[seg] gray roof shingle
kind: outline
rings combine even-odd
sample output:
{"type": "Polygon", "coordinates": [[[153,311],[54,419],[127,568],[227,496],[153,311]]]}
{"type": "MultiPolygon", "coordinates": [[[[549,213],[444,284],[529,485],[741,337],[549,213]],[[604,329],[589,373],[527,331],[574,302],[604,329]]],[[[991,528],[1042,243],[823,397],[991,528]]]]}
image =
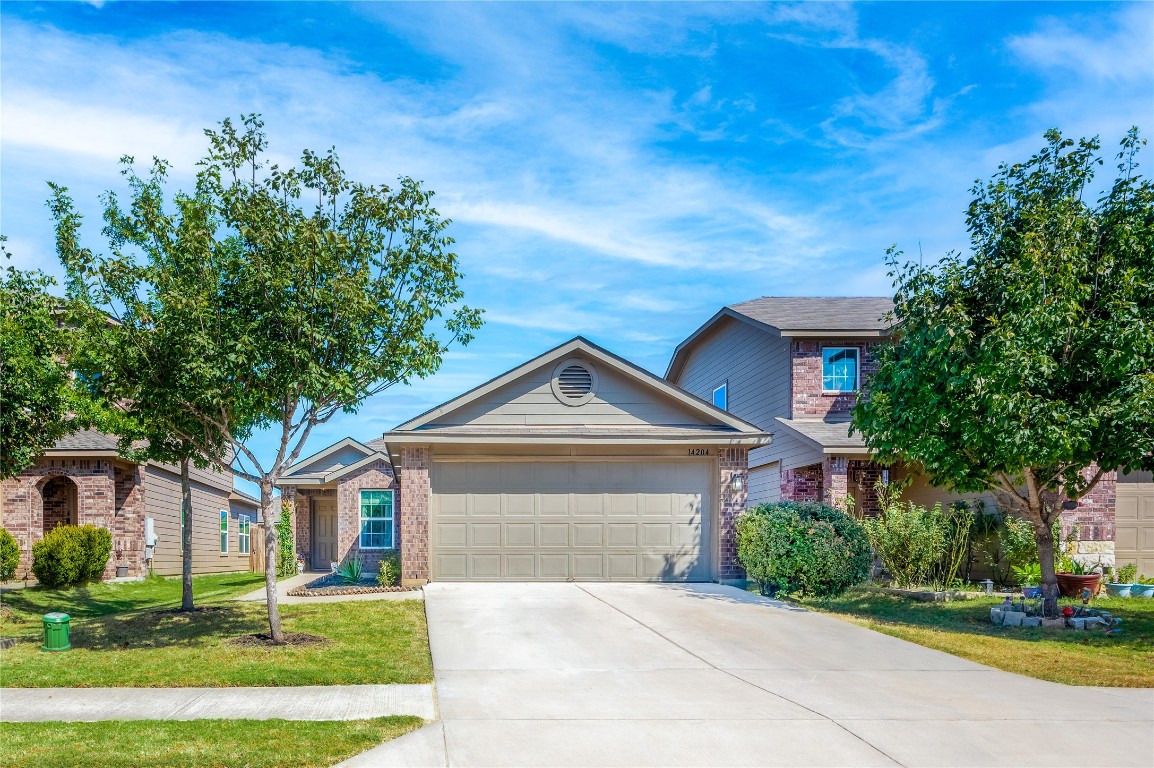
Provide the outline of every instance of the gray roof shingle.
{"type": "Polygon", "coordinates": [[[813,420],[800,420],[777,417],[778,422],[825,448],[864,449],[865,445],[860,433],[849,435],[850,424],[848,421],[832,422],[813,420]]]}
{"type": "Polygon", "coordinates": [[[882,318],[893,309],[892,299],[885,297],[764,297],[732,305],[730,309],[754,320],[781,330],[800,330],[809,331],[886,330],[891,324],[882,318]]]}
{"type": "Polygon", "coordinates": [[[65,436],[56,441],[50,451],[98,451],[117,450],[119,440],[114,436],[94,430],[85,429],[65,436]]]}

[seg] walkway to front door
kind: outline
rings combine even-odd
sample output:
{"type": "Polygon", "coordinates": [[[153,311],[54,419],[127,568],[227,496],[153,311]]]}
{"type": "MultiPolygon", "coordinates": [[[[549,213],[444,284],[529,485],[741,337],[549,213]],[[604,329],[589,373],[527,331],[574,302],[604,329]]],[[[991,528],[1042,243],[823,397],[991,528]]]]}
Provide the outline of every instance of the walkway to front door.
{"type": "Polygon", "coordinates": [[[317,498],[313,500],[312,553],[312,568],[329,572],[331,563],[337,561],[337,503],[335,498],[317,498]]]}
{"type": "Polygon", "coordinates": [[[1079,761],[1112,766],[1149,766],[1154,750],[1154,690],[1069,687],[1003,672],[732,588],[712,584],[532,583],[432,583],[425,595],[441,720],[348,761],[347,765],[559,766],[818,765],[1064,765],[1079,761]],[[1095,729],[1110,736],[1085,742],[1070,727],[1092,713],[1095,729]]]}

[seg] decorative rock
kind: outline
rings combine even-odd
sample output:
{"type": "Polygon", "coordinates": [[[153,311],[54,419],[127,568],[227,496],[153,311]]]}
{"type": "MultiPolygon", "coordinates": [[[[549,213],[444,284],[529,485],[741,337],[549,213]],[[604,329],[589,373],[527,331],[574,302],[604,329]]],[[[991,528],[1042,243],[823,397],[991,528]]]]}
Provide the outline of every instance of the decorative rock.
{"type": "Polygon", "coordinates": [[[1042,617],[1031,616],[1027,616],[1022,619],[1022,627],[1042,627],[1042,617]]]}
{"type": "Polygon", "coordinates": [[[1107,626],[1107,622],[1103,619],[1099,617],[1089,617],[1084,620],[1083,628],[1089,630],[1089,629],[1100,628],[1107,626]]]}
{"type": "Polygon", "coordinates": [[[1065,629],[1066,625],[1066,619],[1061,617],[1052,619],[1042,618],[1041,621],[1041,627],[1048,629],[1065,629]]]}
{"type": "Polygon", "coordinates": [[[1003,626],[1022,626],[1023,621],[1026,617],[1025,612],[1010,611],[1004,613],[1003,622],[1003,626]]]}
{"type": "Polygon", "coordinates": [[[999,608],[991,608],[990,613],[990,620],[992,624],[1002,626],[1005,613],[1006,612],[999,608]]]}
{"type": "Polygon", "coordinates": [[[1085,623],[1086,619],[1082,618],[1071,618],[1069,621],[1071,627],[1076,630],[1083,630],[1085,627],[1085,623]]]}

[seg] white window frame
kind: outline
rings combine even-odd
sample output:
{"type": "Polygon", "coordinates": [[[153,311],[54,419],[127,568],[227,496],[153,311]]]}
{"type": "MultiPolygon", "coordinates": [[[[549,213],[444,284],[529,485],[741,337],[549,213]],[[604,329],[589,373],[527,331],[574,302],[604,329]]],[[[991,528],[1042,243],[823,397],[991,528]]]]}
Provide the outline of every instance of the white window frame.
{"type": "Polygon", "coordinates": [[[238,514],[238,554],[244,555],[251,554],[251,516],[246,514],[238,514]]]}
{"type": "Polygon", "coordinates": [[[728,410],[728,382],[727,380],[712,390],[712,402],[714,406],[724,410],[728,410]],[[722,396],[723,403],[719,405],[717,402],[719,391],[722,396]]]}
{"type": "Polygon", "coordinates": [[[397,525],[396,502],[394,489],[388,488],[362,488],[358,494],[358,537],[357,542],[360,550],[397,550],[397,525]],[[391,546],[384,547],[376,546],[367,546],[363,543],[365,534],[363,528],[365,520],[388,520],[390,524],[390,530],[391,546]],[[373,517],[365,518],[364,513],[364,502],[363,497],[365,493],[387,493],[389,497],[389,517],[373,517]]]}
{"type": "Polygon", "coordinates": [[[222,509],[220,512],[220,555],[227,555],[229,552],[229,526],[228,522],[229,516],[229,511],[222,509]]]}
{"type": "Polygon", "coordinates": [[[822,394],[843,394],[857,392],[860,386],[861,376],[861,348],[856,346],[831,346],[821,346],[821,364],[822,394]],[[825,372],[826,356],[826,351],[853,351],[855,362],[854,370],[855,380],[851,389],[827,389],[825,384],[826,376],[825,372]]]}

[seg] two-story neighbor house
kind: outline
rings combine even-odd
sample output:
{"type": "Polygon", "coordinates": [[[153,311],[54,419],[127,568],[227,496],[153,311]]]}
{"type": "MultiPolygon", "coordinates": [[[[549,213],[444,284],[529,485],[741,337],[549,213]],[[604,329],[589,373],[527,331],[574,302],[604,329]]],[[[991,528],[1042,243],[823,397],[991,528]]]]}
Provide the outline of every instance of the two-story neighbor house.
{"type": "MultiPolygon", "coordinates": [[[[873,461],[859,434],[850,435],[850,411],[876,365],[872,350],[892,332],[886,319],[894,304],[886,297],[765,297],[723,308],[677,347],[665,375],[672,383],[773,434],[772,444],[750,451],[750,505],[783,499],[832,501],[853,497],[859,511],[877,512],[874,486],[880,477],[912,475],[906,498],[921,504],[948,503],[959,498],[927,484],[925,478],[902,467],[883,467],[873,461]]],[[[1147,475],[1123,476],[1124,484],[1117,486],[1115,473],[1108,474],[1078,508],[1063,515],[1065,533],[1077,526],[1085,559],[1113,564],[1117,498],[1123,498],[1123,529],[1119,531],[1119,555],[1127,560],[1137,560],[1148,575],[1154,575],[1154,486],[1147,475]]]]}
{"type": "MultiPolygon", "coordinates": [[[[32,546],[54,527],[65,524],[80,525],[90,524],[107,528],[112,534],[112,551],[105,575],[143,576],[150,570],[159,575],[176,575],[182,572],[181,537],[182,530],[179,468],[155,462],[134,463],[119,455],[116,437],[92,430],[82,430],[59,439],[39,460],[16,477],[0,481],[0,524],[14,536],[20,549],[19,579],[30,572],[32,546]],[[156,537],[152,547],[146,539],[146,530],[150,526],[156,537]]],[[[193,569],[195,573],[248,571],[252,526],[258,521],[258,501],[233,489],[233,475],[194,468],[190,468],[193,508],[193,569]]]]}

